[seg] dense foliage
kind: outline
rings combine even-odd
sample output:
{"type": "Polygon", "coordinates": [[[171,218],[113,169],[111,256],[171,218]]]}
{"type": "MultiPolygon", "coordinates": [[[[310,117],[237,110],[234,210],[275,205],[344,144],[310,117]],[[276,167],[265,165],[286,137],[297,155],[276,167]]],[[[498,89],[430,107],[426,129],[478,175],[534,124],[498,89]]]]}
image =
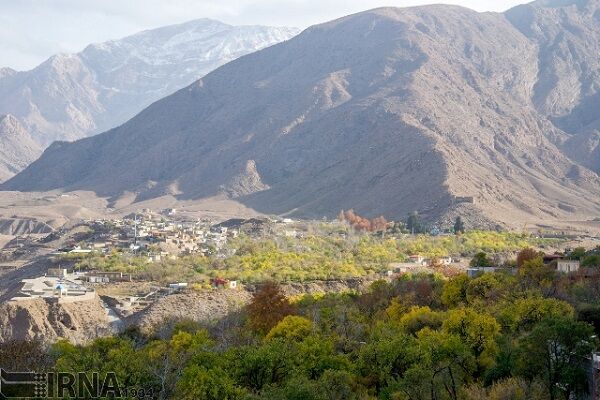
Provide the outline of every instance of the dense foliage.
{"type": "Polygon", "coordinates": [[[190,322],[167,323],[157,328],[157,334],[148,336],[131,329],[118,337],[99,339],[84,347],[61,342],[50,348],[50,369],[61,371],[115,371],[122,385],[150,390],[155,398],[200,399],[384,399],[436,400],[535,399],[581,399],[588,390],[587,360],[597,347],[600,278],[596,275],[559,275],[536,258],[524,261],[518,274],[489,273],[476,278],[460,275],[449,280],[433,275],[404,275],[390,282],[376,281],[366,293],[307,295],[293,301],[283,296],[277,284],[270,282],[257,291],[251,303],[240,313],[204,327],[190,322]]]}
{"type": "Polygon", "coordinates": [[[279,237],[267,239],[256,239],[244,236],[231,240],[225,250],[226,256],[218,255],[201,256],[193,255],[169,259],[156,263],[149,262],[146,257],[117,252],[106,255],[98,254],[83,256],[77,260],[77,267],[81,269],[130,272],[139,274],[140,278],[159,281],[179,281],[200,282],[212,277],[220,277],[248,282],[260,282],[270,279],[278,281],[297,281],[356,277],[387,271],[391,262],[404,262],[410,254],[419,254],[427,258],[449,256],[470,257],[479,252],[485,252],[491,257],[496,254],[515,252],[524,247],[542,247],[556,244],[556,240],[535,238],[526,234],[486,231],[472,231],[459,235],[432,236],[428,235],[394,235],[358,233],[352,229],[342,232],[319,231],[300,237],[279,237]]]}

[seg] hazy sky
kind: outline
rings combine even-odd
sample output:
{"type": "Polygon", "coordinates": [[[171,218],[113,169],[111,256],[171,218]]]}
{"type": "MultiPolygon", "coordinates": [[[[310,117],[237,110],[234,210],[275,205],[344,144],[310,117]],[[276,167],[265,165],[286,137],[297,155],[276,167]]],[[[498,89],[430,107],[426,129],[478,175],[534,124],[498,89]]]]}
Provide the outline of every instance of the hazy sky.
{"type": "MultiPolygon", "coordinates": [[[[294,26],[302,28],[352,13],[382,6],[408,6],[432,3],[436,0],[257,0],[0,0],[0,67],[11,67],[20,71],[32,68],[53,54],[61,52],[77,52],[88,44],[122,37],[143,30],[204,17],[212,18],[233,24],[258,24],[280,26],[294,26]]],[[[527,0],[448,0],[443,2],[462,5],[480,11],[503,11],[527,0]]]]}

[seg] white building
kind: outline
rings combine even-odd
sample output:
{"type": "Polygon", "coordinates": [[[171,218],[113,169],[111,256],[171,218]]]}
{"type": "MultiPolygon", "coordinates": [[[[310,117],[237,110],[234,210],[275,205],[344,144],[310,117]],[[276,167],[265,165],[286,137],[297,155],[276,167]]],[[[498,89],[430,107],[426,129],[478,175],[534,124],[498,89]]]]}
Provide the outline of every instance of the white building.
{"type": "Polygon", "coordinates": [[[572,273],[578,271],[580,267],[580,261],[578,260],[558,260],[557,263],[557,271],[564,273],[572,273]]]}

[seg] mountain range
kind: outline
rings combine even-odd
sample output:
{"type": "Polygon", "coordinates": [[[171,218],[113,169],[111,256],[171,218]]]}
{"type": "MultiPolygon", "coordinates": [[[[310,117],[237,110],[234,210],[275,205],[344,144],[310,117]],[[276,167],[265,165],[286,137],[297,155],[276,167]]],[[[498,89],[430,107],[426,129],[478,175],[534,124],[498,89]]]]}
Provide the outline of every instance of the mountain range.
{"type": "Polygon", "coordinates": [[[126,121],[153,102],[191,83],[216,68],[240,56],[288,39],[298,33],[298,29],[257,26],[233,26],[209,19],[202,19],[146,31],[120,39],[87,46],[82,52],[75,54],[56,54],[33,70],[18,72],[6,67],[0,70],[0,113],[10,114],[18,118],[34,139],[45,147],[55,140],[73,140],[92,135],[117,126],[126,121]]]}
{"type": "Polygon", "coordinates": [[[431,220],[445,221],[459,214],[475,226],[529,220],[570,220],[591,218],[600,212],[599,106],[600,70],[600,0],[541,0],[500,13],[479,13],[462,7],[439,5],[405,8],[379,8],[311,27],[294,38],[232,61],[170,96],[157,101],[123,125],[96,136],[71,143],[56,142],[37,161],[1,187],[5,190],[90,190],[112,199],[133,191],[139,201],[168,194],[184,200],[224,194],[262,212],[311,217],[333,216],[341,209],[354,209],[362,215],[398,218],[417,210],[431,220]]]}
{"type": "Polygon", "coordinates": [[[0,115],[0,181],[7,179],[24,168],[42,154],[42,147],[33,140],[27,131],[13,115],[0,115]]]}

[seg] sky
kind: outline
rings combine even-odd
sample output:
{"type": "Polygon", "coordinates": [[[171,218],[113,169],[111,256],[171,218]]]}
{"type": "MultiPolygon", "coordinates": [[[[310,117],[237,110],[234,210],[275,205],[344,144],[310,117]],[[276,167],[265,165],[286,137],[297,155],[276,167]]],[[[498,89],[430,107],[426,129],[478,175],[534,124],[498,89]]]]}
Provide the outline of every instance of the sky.
{"type": "MultiPolygon", "coordinates": [[[[52,55],[58,53],[73,53],[82,50],[87,44],[120,38],[140,31],[201,18],[211,18],[235,25],[260,25],[305,27],[376,7],[387,6],[404,7],[431,3],[435,0],[270,0],[0,0],[0,67],[10,67],[17,70],[31,69],[52,55]]],[[[503,11],[527,0],[444,0],[438,2],[461,5],[479,11],[503,11]]]]}

